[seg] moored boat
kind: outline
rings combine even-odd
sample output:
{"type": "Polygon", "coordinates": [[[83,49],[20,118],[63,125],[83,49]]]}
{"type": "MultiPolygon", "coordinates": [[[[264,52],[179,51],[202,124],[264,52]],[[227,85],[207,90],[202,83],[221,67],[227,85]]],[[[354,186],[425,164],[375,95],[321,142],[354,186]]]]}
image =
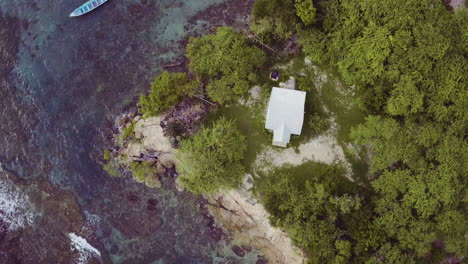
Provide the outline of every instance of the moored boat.
{"type": "Polygon", "coordinates": [[[88,1],[73,11],[70,15],[70,17],[75,17],[83,15],[95,9],[101,5],[108,1],[109,0],[90,0],[88,1]]]}

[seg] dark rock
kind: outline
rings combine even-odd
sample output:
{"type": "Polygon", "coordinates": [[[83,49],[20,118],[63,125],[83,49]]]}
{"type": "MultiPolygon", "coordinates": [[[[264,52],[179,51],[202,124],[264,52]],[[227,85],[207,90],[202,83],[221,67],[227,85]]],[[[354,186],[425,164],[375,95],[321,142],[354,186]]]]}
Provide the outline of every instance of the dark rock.
{"type": "Polygon", "coordinates": [[[130,193],[128,194],[127,195],[127,199],[131,202],[137,202],[141,199],[134,193],[130,193]]]}
{"type": "Polygon", "coordinates": [[[248,253],[252,251],[252,247],[248,245],[242,245],[242,247],[241,245],[242,249],[248,253]]]}
{"type": "Polygon", "coordinates": [[[130,121],[130,118],[128,116],[124,116],[119,120],[118,124],[119,122],[119,126],[120,126],[122,127],[130,121]]]}
{"type": "Polygon", "coordinates": [[[155,199],[148,199],[147,204],[147,209],[150,211],[157,211],[157,207],[158,201],[155,199]]]}
{"type": "Polygon", "coordinates": [[[133,109],[132,107],[129,111],[128,115],[131,119],[132,118],[136,117],[138,113],[138,110],[135,106],[133,109]]]}
{"type": "Polygon", "coordinates": [[[268,263],[267,260],[265,260],[263,256],[258,256],[257,259],[256,264],[266,264],[268,263]]]}
{"type": "Polygon", "coordinates": [[[245,252],[240,246],[236,245],[235,245],[231,247],[231,249],[237,256],[241,257],[245,256],[245,252]]]}

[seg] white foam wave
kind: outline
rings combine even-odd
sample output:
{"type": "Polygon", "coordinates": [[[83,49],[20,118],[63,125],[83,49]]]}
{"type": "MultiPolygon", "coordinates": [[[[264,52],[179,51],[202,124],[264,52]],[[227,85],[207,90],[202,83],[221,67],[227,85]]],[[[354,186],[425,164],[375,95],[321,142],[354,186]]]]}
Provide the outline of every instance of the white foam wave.
{"type": "Polygon", "coordinates": [[[22,228],[28,225],[32,225],[35,219],[35,215],[34,210],[30,204],[28,196],[17,189],[6,181],[0,178],[0,220],[4,222],[6,226],[2,227],[8,231],[14,231],[18,229],[22,228]]]}
{"type": "Polygon", "coordinates": [[[76,250],[79,252],[79,256],[76,262],[76,264],[85,264],[94,256],[99,256],[100,258],[101,254],[100,251],[95,248],[89,244],[85,238],[78,236],[77,235],[73,233],[69,233],[68,235],[71,241],[71,250],[76,250]]]}

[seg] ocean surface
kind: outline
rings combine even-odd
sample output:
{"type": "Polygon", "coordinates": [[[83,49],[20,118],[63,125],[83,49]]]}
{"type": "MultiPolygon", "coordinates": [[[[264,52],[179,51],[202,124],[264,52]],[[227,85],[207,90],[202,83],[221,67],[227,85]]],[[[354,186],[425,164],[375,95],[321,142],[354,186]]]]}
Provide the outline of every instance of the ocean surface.
{"type": "Polygon", "coordinates": [[[214,26],[227,25],[242,26],[243,20],[252,4],[251,0],[228,1],[220,0],[112,0],[83,17],[69,18],[69,14],[85,0],[0,0],[0,263],[255,263],[260,258],[255,250],[245,249],[242,257],[235,254],[228,236],[214,226],[213,221],[201,208],[203,199],[185,192],[181,194],[174,189],[173,179],[163,178],[163,189],[148,189],[128,178],[112,178],[102,171],[100,162],[103,149],[109,145],[116,116],[134,108],[139,94],[148,89],[149,84],[165,65],[183,61],[184,44],[187,36],[210,32],[214,26]]]}

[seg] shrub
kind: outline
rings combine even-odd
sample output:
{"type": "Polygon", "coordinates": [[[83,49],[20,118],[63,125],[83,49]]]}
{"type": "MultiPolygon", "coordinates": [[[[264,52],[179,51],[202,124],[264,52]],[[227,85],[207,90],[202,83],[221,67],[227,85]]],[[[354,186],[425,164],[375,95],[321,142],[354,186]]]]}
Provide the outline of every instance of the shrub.
{"type": "Polygon", "coordinates": [[[132,162],[129,167],[129,168],[132,173],[134,178],[139,182],[145,182],[147,178],[156,174],[156,170],[153,166],[151,161],[144,161],[142,162],[132,162]]]}
{"type": "Polygon", "coordinates": [[[330,127],[330,123],[329,119],[316,113],[312,115],[311,114],[308,124],[314,135],[316,135],[326,131],[330,127]]]}
{"type": "Polygon", "coordinates": [[[155,79],[151,86],[150,93],[146,96],[144,95],[140,96],[140,105],[142,113],[146,117],[156,116],[167,110],[176,103],[183,97],[194,93],[195,89],[199,84],[195,81],[190,81],[188,78],[186,73],[170,73],[165,71],[155,79]]]}
{"type": "Polygon", "coordinates": [[[124,141],[128,139],[133,140],[135,135],[134,131],[135,127],[135,122],[130,122],[132,123],[126,124],[128,125],[124,127],[121,132],[120,137],[121,140],[124,141]]]}
{"type": "Polygon", "coordinates": [[[107,163],[103,165],[103,170],[106,171],[109,175],[114,177],[118,177],[121,175],[120,172],[120,165],[115,161],[112,160],[107,163]]]}

